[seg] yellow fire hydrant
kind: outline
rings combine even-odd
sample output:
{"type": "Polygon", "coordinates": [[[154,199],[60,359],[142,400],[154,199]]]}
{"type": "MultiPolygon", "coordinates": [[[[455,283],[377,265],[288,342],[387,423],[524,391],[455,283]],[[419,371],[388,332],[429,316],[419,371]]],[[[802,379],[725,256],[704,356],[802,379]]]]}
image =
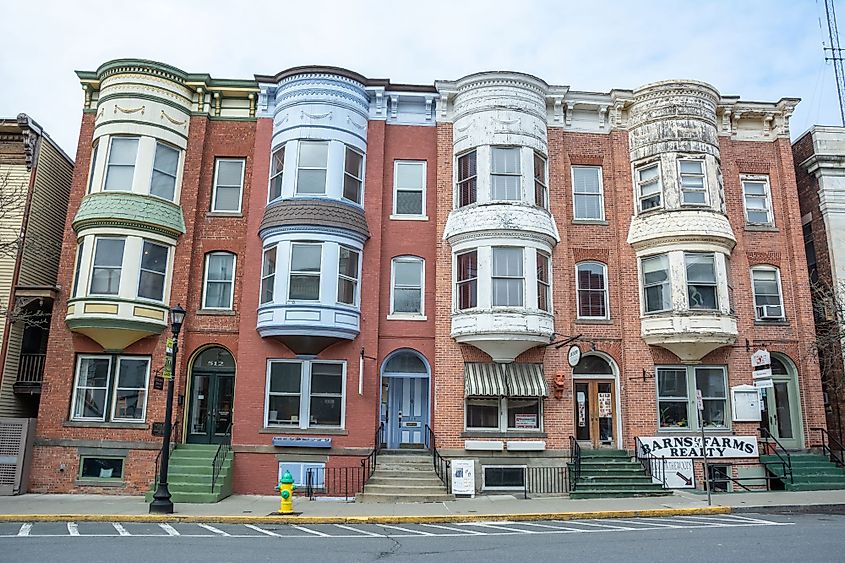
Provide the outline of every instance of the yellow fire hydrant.
{"type": "Polygon", "coordinates": [[[278,487],[281,499],[279,513],[282,514],[288,514],[293,512],[293,492],[296,488],[293,477],[290,472],[286,470],[283,475],[279,483],[278,487]]]}

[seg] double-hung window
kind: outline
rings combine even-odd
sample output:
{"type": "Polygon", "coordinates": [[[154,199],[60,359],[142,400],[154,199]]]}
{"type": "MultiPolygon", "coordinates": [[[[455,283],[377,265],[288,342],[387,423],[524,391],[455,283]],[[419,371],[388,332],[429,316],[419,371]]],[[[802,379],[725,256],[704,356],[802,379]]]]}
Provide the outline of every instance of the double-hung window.
{"type": "Polygon", "coordinates": [[[282,192],[282,183],[285,152],[284,145],[275,150],[272,154],[270,168],[270,176],[268,194],[268,201],[272,201],[280,197],[282,192]]]}
{"type": "Polygon", "coordinates": [[[479,397],[467,397],[465,401],[465,426],[466,430],[506,431],[511,430],[524,431],[541,430],[542,412],[541,406],[542,402],[539,397],[503,397],[499,398],[479,397]]]}
{"type": "Polygon", "coordinates": [[[273,246],[268,248],[264,249],[263,257],[261,283],[260,290],[260,305],[274,301],[275,277],[276,267],[277,247],[273,246]]]}
{"type": "Polygon", "coordinates": [[[322,195],[326,193],[326,185],[329,143],[325,141],[299,141],[296,193],[300,195],[322,195]]]}
{"type": "Polygon", "coordinates": [[[289,294],[289,300],[303,300],[318,301],[320,297],[321,261],[322,245],[318,243],[292,243],[291,248],[289,294]]]}
{"type": "Polygon", "coordinates": [[[658,401],[658,420],[660,429],[693,429],[703,424],[704,428],[721,429],[728,427],[727,377],[725,368],[718,366],[656,366],[658,401]],[[701,392],[703,403],[703,418],[699,420],[696,401],[696,390],[701,392]]]}
{"type": "Polygon", "coordinates": [[[608,319],[608,300],[606,268],[605,264],[594,262],[587,262],[576,265],[576,279],[578,303],[578,318],[608,319]]]}
{"type": "Polygon", "coordinates": [[[168,247],[144,240],[143,244],[140,265],[140,273],[137,296],[143,298],[159,301],[163,301],[169,249],[168,247]]]}
{"type": "Polygon", "coordinates": [[[421,258],[409,256],[394,258],[392,262],[393,269],[392,274],[391,314],[404,315],[423,315],[423,307],[424,262],[421,258]]]}
{"type": "Polygon", "coordinates": [[[644,305],[644,313],[650,313],[668,310],[672,308],[671,299],[671,285],[669,273],[668,258],[666,254],[643,258],[641,262],[644,305]]]}
{"type": "Polygon", "coordinates": [[[780,277],[778,269],[773,267],[754,267],[752,270],[752,285],[754,298],[755,312],[755,319],[760,320],[782,320],[784,317],[784,310],[782,301],[780,277]]]}
{"type": "Polygon", "coordinates": [[[150,366],[150,357],[128,356],[80,355],[77,360],[72,401],[71,420],[89,421],[144,422],[145,413],[150,366]]]}
{"type": "Polygon", "coordinates": [[[550,256],[537,250],[536,256],[537,266],[537,281],[538,303],[538,309],[548,312],[551,310],[550,265],[550,256]]]}
{"type": "Polygon", "coordinates": [[[773,218],[771,200],[771,196],[768,178],[763,176],[749,176],[741,179],[743,189],[744,203],[746,218],[746,223],[754,225],[773,225],[773,218]]]}
{"type": "Polygon", "coordinates": [[[426,166],[426,161],[396,161],[394,165],[394,197],[393,212],[394,216],[423,218],[426,214],[425,204],[426,166]]]}
{"type": "Polygon", "coordinates": [[[492,252],[492,306],[506,306],[523,307],[524,286],[523,249],[514,247],[493,247],[492,252]]]}
{"type": "Polygon", "coordinates": [[[659,163],[655,163],[650,165],[641,167],[636,170],[639,212],[661,207],[662,205],[662,185],[660,177],[660,172],[659,163]]]}
{"type": "Polygon", "coordinates": [[[707,205],[707,195],[704,168],[704,161],[700,159],[680,159],[678,162],[678,169],[682,203],[684,205],[707,205]]]}
{"type": "Polygon", "coordinates": [[[604,220],[604,215],[602,175],[600,167],[572,166],[572,172],[574,215],[574,220],[604,220]]]}
{"type": "Polygon", "coordinates": [[[714,254],[696,253],[684,253],[687,284],[689,309],[702,309],[713,310],[718,309],[717,286],[715,270],[715,258],[714,254]]]}
{"type": "Polygon", "coordinates": [[[120,286],[121,272],[125,243],[125,238],[113,238],[97,237],[95,247],[92,272],[89,293],[100,295],[118,295],[120,286]]]}
{"type": "Polygon", "coordinates": [[[356,250],[340,245],[339,250],[338,277],[338,286],[337,299],[338,303],[350,305],[355,305],[357,301],[358,275],[359,267],[359,254],[356,250]]]}
{"type": "Polygon", "coordinates": [[[492,189],[491,200],[517,201],[521,199],[520,149],[516,147],[492,147],[491,185],[492,189]]]}
{"type": "Polygon", "coordinates": [[[686,428],[690,426],[689,417],[689,394],[687,390],[687,368],[657,367],[658,406],[659,428],[686,428]]]}
{"type": "Polygon", "coordinates": [[[343,198],[358,204],[362,204],[363,168],[363,155],[350,147],[347,146],[345,150],[344,178],[343,191],[343,198]]]}
{"type": "Polygon", "coordinates": [[[265,408],[265,427],[323,428],[343,428],[345,364],[341,362],[270,360],[268,363],[265,408]]]}
{"type": "Polygon", "coordinates": [[[139,138],[121,137],[113,137],[110,144],[105,181],[103,189],[107,191],[132,191],[133,180],[138,147],[139,138]]]}
{"type": "Polygon", "coordinates": [[[466,252],[456,255],[457,268],[456,283],[457,305],[457,310],[465,310],[477,307],[478,260],[477,262],[477,250],[466,252]]]}
{"type": "Polygon", "coordinates": [[[458,157],[457,162],[458,207],[466,206],[477,202],[477,155],[475,149],[458,157]]]}
{"type": "Polygon", "coordinates": [[[216,165],[211,212],[232,212],[236,213],[241,211],[242,192],[245,164],[244,159],[225,159],[217,159],[216,165]]]}
{"type": "Polygon", "coordinates": [[[180,151],[161,142],[157,142],[153,166],[150,188],[150,194],[164,199],[170,201],[174,201],[176,182],[180,151]]]}
{"type": "Polygon", "coordinates": [[[701,391],[703,403],[702,419],[698,422],[706,428],[727,428],[727,394],[726,373],[724,368],[718,367],[697,366],[693,368],[696,389],[701,391]]]}
{"type": "Polygon", "coordinates": [[[218,309],[227,310],[232,309],[236,259],[234,254],[226,252],[213,252],[206,255],[206,267],[203,305],[203,309],[218,309]]]}
{"type": "Polygon", "coordinates": [[[548,210],[548,196],[547,173],[546,159],[540,153],[534,152],[534,189],[535,205],[548,210]]]}

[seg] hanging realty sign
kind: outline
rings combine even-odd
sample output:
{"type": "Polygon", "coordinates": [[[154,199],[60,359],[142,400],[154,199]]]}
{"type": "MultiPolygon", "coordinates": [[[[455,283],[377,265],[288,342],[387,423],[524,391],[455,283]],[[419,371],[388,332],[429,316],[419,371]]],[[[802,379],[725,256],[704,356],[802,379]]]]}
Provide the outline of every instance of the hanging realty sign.
{"type": "Polygon", "coordinates": [[[639,437],[639,457],[650,455],[656,458],[701,458],[705,453],[708,458],[750,458],[759,457],[757,441],[756,436],[705,436],[705,447],[702,448],[702,436],[677,436],[673,437],[639,437]]]}

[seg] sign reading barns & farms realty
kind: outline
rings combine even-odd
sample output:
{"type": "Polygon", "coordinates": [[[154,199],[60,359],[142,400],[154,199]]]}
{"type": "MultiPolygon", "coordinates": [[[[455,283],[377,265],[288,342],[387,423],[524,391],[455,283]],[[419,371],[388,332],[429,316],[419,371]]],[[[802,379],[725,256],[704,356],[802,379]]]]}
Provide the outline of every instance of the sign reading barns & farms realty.
{"type": "Polygon", "coordinates": [[[706,436],[704,447],[702,447],[702,436],[677,436],[675,437],[639,437],[640,456],[650,454],[655,457],[676,458],[701,458],[705,453],[708,458],[750,458],[759,457],[756,436],[706,436]]]}

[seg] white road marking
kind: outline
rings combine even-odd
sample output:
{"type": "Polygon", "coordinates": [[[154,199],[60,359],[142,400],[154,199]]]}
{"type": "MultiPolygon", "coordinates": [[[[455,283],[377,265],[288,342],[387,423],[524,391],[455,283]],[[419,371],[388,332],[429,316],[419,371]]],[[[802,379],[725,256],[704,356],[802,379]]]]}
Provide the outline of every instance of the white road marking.
{"type": "Polygon", "coordinates": [[[32,523],[26,523],[22,524],[20,529],[17,534],[17,536],[21,537],[25,536],[29,536],[33,525],[32,523]]]}
{"type": "MultiPolygon", "coordinates": [[[[747,523],[737,523],[731,524],[718,521],[711,518],[704,519],[708,525],[716,527],[730,527],[738,525],[744,525],[747,523]]],[[[698,524],[702,523],[702,517],[690,516],[678,515],[680,516],[674,516],[671,518],[684,522],[688,522],[698,524]]]]}
{"type": "Polygon", "coordinates": [[[330,535],[325,533],[314,530],[302,526],[291,524],[291,527],[308,533],[314,535],[322,537],[331,537],[330,535]]]}
{"type": "Polygon", "coordinates": [[[420,524],[423,526],[442,529],[454,532],[458,532],[462,535],[489,535],[485,532],[480,532],[475,530],[467,529],[469,528],[464,529],[442,525],[436,524],[420,524]]]}
{"type": "Polygon", "coordinates": [[[542,524],[534,522],[518,522],[522,525],[533,526],[538,527],[546,529],[558,530],[562,532],[584,532],[584,530],[562,526],[558,526],[546,524],[542,524]]]}
{"type": "Polygon", "coordinates": [[[125,528],[122,524],[118,523],[112,523],[112,525],[119,534],[121,536],[129,536],[131,535],[125,528]]]}
{"type": "Polygon", "coordinates": [[[714,516],[710,518],[716,519],[725,520],[724,521],[736,523],[737,521],[744,522],[746,521],[755,523],[774,524],[778,524],[780,523],[761,519],[748,517],[737,515],[732,514],[727,516],[722,517],[714,516]]]}
{"type": "Polygon", "coordinates": [[[573,524],[592,526],[613,530],[635,530],[638,528],[633,528],[621,526],[612,526],[607,524],[597,523],[585,521],[572,521],[573,524]]]}
{"type": "MultiPolygon", "coordinates": [[[[636,520],[614,519],[615,522],[618,522],[646,526],[650,526],[662,528],[671,528],[680,529],[689,526],[681,526],[677,525],[654,522],[655,519],[647,519],[643,518],[645,519],[636,520]]],[[[646,528],[636,528],[639,529],[648,529],[646,528]]]]}
{"type": "Polygon", "coordinates": [[[200,527],[222,536],[230,536],[230,534],[213,526],[207,524],[201,523],[196,524],[200,527]]]}
{"type": "Polygon", "coordinates": [[[541,533],[540,532],[518,528],[511,528],[502,524],[513,524],[512,522],[494,523],[486,523],[476,522],[471,524],[472,525],[497,530],[501,530],[520,533],[531,534],[541,533]]]}
{"type": "Polygon", "coordinates": [[[358,529],[347,525],[339,524],[335,524],[336,527],[368,536],[373,537],[385,537],[384,535],[376,533],[361,529],[358,529]]]}
{"type": "Polygon", "coordinates": [[[281,535],[269,530],[264,529],[257,526],[248,524],[243,525],[248,528],[269,536],[282,537],[281,535]]]}
{"type": "Polygon", "coordinates": [[[381,524],[379,524],[380,527],[393,529],[404,532],[412,534],[416,534],[424,536],[432,536],[436,534],[419,530],[414,530],[406,528],[400,526],[381,524]]]}
{"type": "Polygon", "coordinates": [[[67,522],[66,527],[67,525],[68,532],[70,536],[80,536],[77,523],[75,522],[67,522]]]}
{"type": "Polygon", "coordinates": [[[179,536],[180,534],[178,531],[169,524],[165,523],[160,523],[159,526],[162,529],[170,536],[179,536]]]}

